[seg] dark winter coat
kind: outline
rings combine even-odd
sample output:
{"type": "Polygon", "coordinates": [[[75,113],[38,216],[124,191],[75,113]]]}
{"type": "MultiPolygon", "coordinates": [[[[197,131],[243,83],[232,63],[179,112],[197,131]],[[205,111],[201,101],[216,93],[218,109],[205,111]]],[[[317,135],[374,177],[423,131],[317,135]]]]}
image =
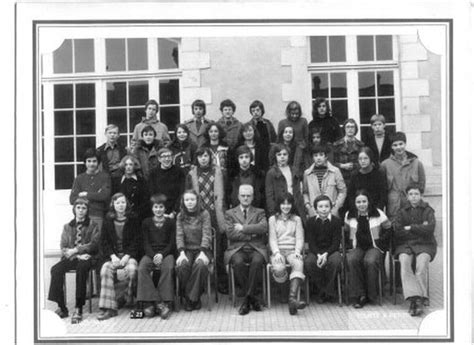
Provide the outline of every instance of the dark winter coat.
{"type": "MultiPolygon", "coordinates": [[[[327,116],[321,119],[319,116],[313,116],[313,120],[308,124],[309,132],[310,136],[314,128],[321,128],[321,140],[324,142],[334,143],[343,136],[343,133],[338,122],[335,118],[331,116],[327,116]]],[[[311,138],[308,138],[309,142],[311,142],[311,138]]]]}

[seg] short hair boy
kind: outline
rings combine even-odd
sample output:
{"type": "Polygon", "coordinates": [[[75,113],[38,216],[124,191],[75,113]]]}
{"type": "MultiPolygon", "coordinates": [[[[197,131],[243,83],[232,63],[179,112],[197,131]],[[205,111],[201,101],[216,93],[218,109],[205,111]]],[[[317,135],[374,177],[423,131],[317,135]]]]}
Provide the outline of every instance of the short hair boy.
{"type": "Polygon", "coordinates": [[[238,139],[239,132],[242,126],[242,123],[234,117],[236,106],[234,102],[230,98],[222,101],[219,108],[221,112],[222,116],[217,122],[224,130],[225,134],[225,140],[231,149],[232,149],[236,146],[238,139]]]}
{"type": "Polygon", "coordinates": [[[97,152],[100,157],[101,164],[99,168],[103,171],[108,172],[113,180],[119,178],[121,175],[121,173],[119,165],[121,160],[127,153],[126,147],[119,142],[119,129],[117,125],[113,124],[108,124],[104,132],[107,139],[106,143],[105,143],[97,148],[97,152]]]}
{"type": "Polygon", "coordinates": [[[142,118],[142,121],[135,126],[132,139],[135,141],[142,139],[141,135],[144,127],[148,125],[152,126],[155,130],[156,135],[156,139],[161,141],[165,144],[170,143],[170,137],[168,133],[168,127],[157,118],[157,115],[159,111],[159,105],[157,101],[151,99],[146,102],[144,107],[145,113],[145,117],[142,118]]]}
{"type": "Polygon", "coordinates": [[[206,103],[202,100],[198,99],[192,102],[191,109],[193,115],[193,119],[188,120],[184,123],[189,131],[189,140],[193,143],[198,147],[202,146],[205,141],[204,134],[208,124],[209,124],[209,120],[205,119],[206,111],[206,103]]]}

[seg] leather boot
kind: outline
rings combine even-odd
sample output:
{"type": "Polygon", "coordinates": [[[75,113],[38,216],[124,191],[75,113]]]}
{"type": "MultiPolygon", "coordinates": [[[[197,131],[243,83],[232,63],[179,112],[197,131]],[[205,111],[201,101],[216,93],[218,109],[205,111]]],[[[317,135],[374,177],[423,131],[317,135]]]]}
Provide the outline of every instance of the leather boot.
{"type": "Polygon", "coordinates": [[[290,315],[294,315],[296,314],[298,309],[303,309],[306,307],[306,303],[298,300],[297,298],[298,292],[298,290],[302,283],[302,279],[300,278],[294,278],[290,280],[289,301],[289,311],[290,315]]]}

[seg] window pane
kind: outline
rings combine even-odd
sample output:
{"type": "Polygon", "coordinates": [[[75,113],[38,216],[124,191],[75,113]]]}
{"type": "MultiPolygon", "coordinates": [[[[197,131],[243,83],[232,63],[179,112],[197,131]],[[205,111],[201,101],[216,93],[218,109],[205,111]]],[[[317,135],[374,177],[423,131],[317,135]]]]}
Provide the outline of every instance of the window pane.
{"type": "Polygon", "coordinates": [[[83,161],[83,157],[85,153],[86,150],[90,148],[94,148],[94,150],[96,146],[95,143],[95,137],[78,137],[80,138],[76,138],[76,147],[77,151],[76,152],[76,156],[78,161],[83,161]]]}
{"type": "Polygon", "coordinates": [[[363,124],[369,124],[370,122],[370,117],[374,114],[376,113],[376,107],[375,100],[373,99],[368,99],[362,100],[363,99],[359,100],[360,114],[360,123],[363,124]]]}
{"type": "Polygon", "coordinates": [[[171,40],[164,38],[158,38],[158,45],[159,65],[159,69],[171,69],[179,67],[178,44],[171,40]]]}
{"type": "Polygon", "coordinates": [[[144,70],[148,69],[147,41],[147,39],[143,38],[135,38],[131,39],[127,39],[128,49],[128,66],[129,70],[144,70]]]}
{"type": "Polygon", "coordinates": [[[54,135],[72,135],[73,133],[73,111],[55,111],[54,114],[54,135]]]}
{"type": "Polygon", "coordinates": [[[74,179],[74,165],[56,165],[55,168],[55,188],[56,190],[61,189],[71,189],[74,179]]]}
{"type": "Polygon", "coordinates": [[[378,35],[380,36],[376,36],[376,52],[377,60],[393,60],[392,36],[388,35],[378,35]]]}
{"type": "Polygon", "coordinates": [[[179,83],[178,79],[174,79],[172,80],[160,80],[160,104],[178,104],[179,102],[179,83]]]}
{"type": "MultiPolygon", "coordinates": [[[[76,176],[85,172],[86,170],[85,164],[81,163],[82,164],[77,164],[75,165],[76,169],[76,176]]],[[[81,158],[82,160],[82,157],[81,158]]]]}
{"type": "Polygon", "coordinates": [[[55,109],[66,108],[73,108],[73,85],[71,84],[58,84],[54,85],[54,105],[55,109]]]}
{"type": "Polygon", "coordinates": [[[76,111],[76,134],[95,134],[95,110],[82,110],[80,111],[76,111]]]}
{"type": "Polygon", "coordinates": [[[330,74],[331,82],[331,98],[343,98],[347,97],[347,88],[346,73],[332,73],[330,74]]]}
{"type": "Polygon", "coordinates": [[[166,124],[169,130],[173,130],[180,121],[179,107],[163,107],[161,108],[160,109],[160,120],[165,124],[166,124]]]}
{"type": "Polygon", "coordinates": [[[78,108],[82,108],[95,107],[95,85],[93,84],[76,84],[76,107],[78,108]]]}
{"type": "Polygon", "coordinates": [[[114,124],[118,126],[119,128],[119,132],[122,133],[127,133],[128,131],[127,126],[126,113],[126,109],[109,109],[107,112],[107,124],[114,124]]]}
{"type": "Polygon", "coordinates": [[[122,71],[126,70],[125,65],[125,39],[106,39],[106,71],[122,71]]]}
{"type": "Polygon", "coordinates": [[[373,36],[357,36],[357,43],[358,61],[374,61],[374,57],[373,36]]]}
{"type": "Polygon", "coordinates": [[[375,73],[373,72],[360,72],[358,73],[359,79],[359,96],[362,97],[375,96],[375,73]]]}
{"type": "Polygon", "coordinates": [[[107,106],[110,107],[121,106],[125,106],[126,104],[126,83],[124,82],[116,82],[114,83],[107,83],[107,106]]]}
{"type": "Polygon", "coordinates": [[[144,108],[134,108],[130,109],[130,131],[132,131],[138,123],[142,121],[142,117],[145,116],[143,109],[144,108]]]}
{"type": "Polygon", "coordinates": [[[75,72],[94,72],[94,43],[93,39],[74,39],[74,52],[75,68],[75,72]]]}
{"type": "Polygon", "coordinates": [[[53,73],[72,73],[72,42],[70,39],[66,39],[58,49],[53,52],[53,73]]]}
{"type": "Polygon", "coordinates": [[[73,162],[74,160],[74,156],[73,139],[72,137],[70,138],[55,138],[55,162],[73,162]]]}
{"type": "Polygon", "coordinates": [[[143,106],[147,101],[148,99],[148,81],[135,81],[133,82],[129,82],[129,104],[130,106],[139,105],[143,106]]]}
{"type": "Polygon", "coordinates": [[[327,41],[327,37],[325,36],[311,36],[310,39],[311,58],[311,62],[315,63],[322,62],[328,62],[327,41]]]}
{"type": "Polygon", "coordinates": [[[347,100],[339,100],[337,101],[331,100],[331,108],[333,116],[333,117],[337,119],[340,124],[342,124],[348,117],[348,109],[347,100]]]}
{"type": "Polygon", "coordinates": [[[391,71],[386,71],[380,72],[381,71],[377,72],[377,90],[378,96],[393,96],[394,94],[394,89],[393,72],[391,71]]]}
{"type": "Polygon", "coordinates": [[[331,62],[341,62],[346,61],[345,41],[345,37],[343,36],[329,36],[330,63],[331,62]]]}
{"type": "Polygon", "coordinates": [[[124,147],[125,147],[129,146],[127,142],[127,135],[121,135],[118,140],[118,143],[124,147]]]}
{"type": "Polygon", "coordinates": [[[329,94],[328,93],[328,74],[326,73],[322,73],[320,74],[313,74],[313,79],[312,77],[313,83],[313,98],[323,97],[324,98],[328,98],[329,94]]]}
{"type": "Polygon", "coordinates": [[[394,100],[393,98],[390,98],[386,99],[380,99],[378,100],[378,104],[379,108],[378,109],[378,113],[382,114],[385,116],[386,122],[395,122],[395,109],[394,100]]]}

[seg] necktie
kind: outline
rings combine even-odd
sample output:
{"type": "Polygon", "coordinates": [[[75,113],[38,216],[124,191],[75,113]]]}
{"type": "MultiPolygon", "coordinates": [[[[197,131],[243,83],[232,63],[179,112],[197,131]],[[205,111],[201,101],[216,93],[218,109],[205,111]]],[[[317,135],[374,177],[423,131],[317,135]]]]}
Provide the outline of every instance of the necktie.
{"type": "Polygon", "coordinates": [[[202,123],[202,121],[201,120],[197,120],[196,123],[197,130],[199,131],[201,127],[202,123]]]}
{"type": "Polygon", "coordinates": [[[244,209],[244,219],[247,220],[247,209],[244,209]]]}

